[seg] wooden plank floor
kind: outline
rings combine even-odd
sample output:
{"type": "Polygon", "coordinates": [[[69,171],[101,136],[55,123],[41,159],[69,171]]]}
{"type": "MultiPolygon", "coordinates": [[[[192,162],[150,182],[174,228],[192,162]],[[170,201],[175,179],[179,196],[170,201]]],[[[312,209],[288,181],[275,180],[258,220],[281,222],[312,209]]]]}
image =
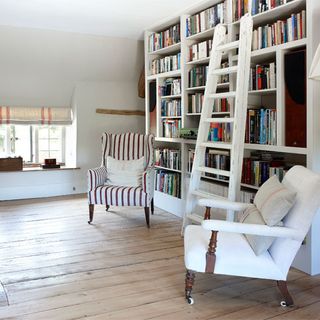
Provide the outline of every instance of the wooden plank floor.
{"type": "Polygon", "coordinates": [[[280,298],[273,281],[197,274],[193,296],[196,303],[192,306],[187,305],[184,299],[184,281],[183,242],[180,236],[181,221],[177,218],[157,209],[151,220],[151,229],[146,229],[143,210],[139,208],[112,208],[107,214],[102,206],[96,208],[93,226],[87,225],[87,198],[77,196],[51,199],[2,202],[0,208],[0,319],[39,319],[43,320],[86,319],[92,320],[105,319],[164,319],[168,320],[191,319],[320,319],[320,277],[310,277],[296,270],[291,270],[289,276],[289,287],[296,303],[295,307],[283,308],[279,306],[280,298]]]}

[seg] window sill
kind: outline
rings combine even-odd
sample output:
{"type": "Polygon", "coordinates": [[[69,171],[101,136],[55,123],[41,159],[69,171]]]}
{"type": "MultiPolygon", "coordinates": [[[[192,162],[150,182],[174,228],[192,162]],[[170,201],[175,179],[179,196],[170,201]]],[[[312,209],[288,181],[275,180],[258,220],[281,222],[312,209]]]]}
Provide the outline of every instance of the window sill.
{"type": "Polygon", "coordinates": [[[70,167],[62,166],[64,167],[48,169],[44,169],[40,167],[28,167],[22,169],[24,170],[10,171],[0,171],[0,173],[9,173],[26,172],[30,172],[49,171],[53,171],[70,170],[78,170],[81,168],[79,167],[70,167]]]}

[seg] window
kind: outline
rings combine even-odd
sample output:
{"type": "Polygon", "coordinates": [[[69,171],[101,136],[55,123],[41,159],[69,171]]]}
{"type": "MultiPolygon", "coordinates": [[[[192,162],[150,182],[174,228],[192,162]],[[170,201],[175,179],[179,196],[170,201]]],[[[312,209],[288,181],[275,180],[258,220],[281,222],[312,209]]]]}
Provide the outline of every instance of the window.
{"type": "Polygon", "coordinates": [[[0,125],[0,157],[16,156],[20,156],[23,158],[24,164],[36,164],[43,163],[45,158],[55,158],[60,163],[65,163],[65,142],[66,128],[65,126],[51,125],[0,125]]]}

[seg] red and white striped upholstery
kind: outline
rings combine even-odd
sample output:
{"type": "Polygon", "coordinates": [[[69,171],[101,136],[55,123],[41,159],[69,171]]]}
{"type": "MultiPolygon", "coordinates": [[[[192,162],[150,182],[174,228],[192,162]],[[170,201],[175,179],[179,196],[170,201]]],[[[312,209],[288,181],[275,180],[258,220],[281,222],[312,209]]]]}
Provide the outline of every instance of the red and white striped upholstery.
{"type": "Polygon", "coordinates": [[[153,135],[146,135],[134,133],[112,134],[104,133],[102,137],[102,163],[101,167],[88,170],[88,196],[89,204],[98,204],[118,206],[138,206],[149,207],[150,203],[153,198],[154,186],[154,172],[153,143],[154,139],[153,135]],[[142,177],[142,187],[129,187],[105,185],[107,178],[106,160],[107,156],[111,156],[116,159],[121,160],[135,160],[145,156],[145,171],[142,177]]]}

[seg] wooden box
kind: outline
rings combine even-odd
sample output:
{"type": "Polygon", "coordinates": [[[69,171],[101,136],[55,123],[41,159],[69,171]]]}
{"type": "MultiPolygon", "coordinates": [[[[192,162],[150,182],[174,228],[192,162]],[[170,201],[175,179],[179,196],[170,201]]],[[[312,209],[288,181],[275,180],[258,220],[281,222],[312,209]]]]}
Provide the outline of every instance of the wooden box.
{"type": "Polygon", "coordinates": [[[18,157],[12,158],[8,157],[10,158],[0,158],[0,171],[21,171],[23,167],[23,164],[22,157],[18,157]]]}

